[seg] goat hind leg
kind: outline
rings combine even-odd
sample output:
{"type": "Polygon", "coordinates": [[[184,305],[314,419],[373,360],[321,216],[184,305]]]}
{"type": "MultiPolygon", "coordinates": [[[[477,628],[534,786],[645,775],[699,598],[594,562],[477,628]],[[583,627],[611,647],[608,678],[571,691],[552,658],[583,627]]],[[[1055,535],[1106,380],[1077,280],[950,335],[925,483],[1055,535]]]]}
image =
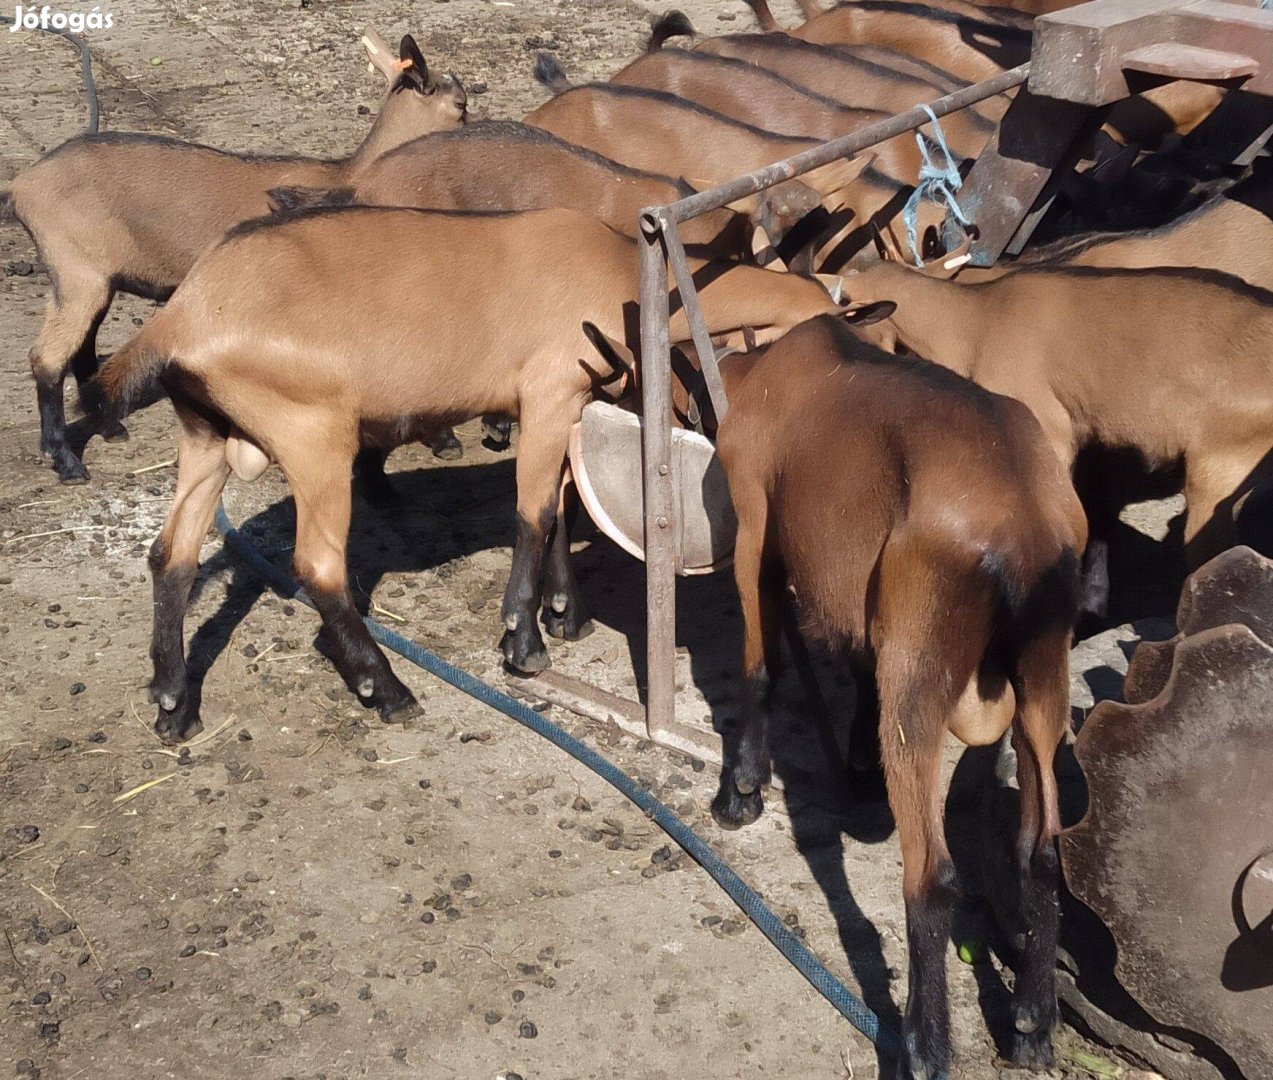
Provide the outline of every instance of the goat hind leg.
{"type": "Polygon", "coordinates": [[[1031,644],[1018,663],[1020,678],[1019,706],[1013,729],[1013,744],[1017,752],[1021,815],[1016,854],[1020,891],[1022,932],[1014,943],[1019,954],[1013,1004],[1014,1038],[1013,1063],[1038,1070],[1052,1067],[1052,1033],[1057,1021],[1055,973],[1059,927],[1059,858],[1056,844],[1060,829],[1059,799],[1053,764],[1056,749],[1065,733],[1068,717],[1068,633],[1058,633],[1031,644]]]}
{"type": "MultiPolygon", "coordinates": [[[[393,672],[383,652],[377,647],[355,606],[348,585],[346,553],[351,516],[351,466],[354,453],[353,439],[343,440],[338,432],[312,441],[287,441],[288,454],[279,460],[293,491],[297,508],[295,568],[322,620],[324,649],[347,684],[367,707],[375,707],[384,721],[405,720],[421,712],[414,696],[393,672]]],[[[322,431],[319,424],[304,427],[311,434],[322,431]]]]}
{"type": "Polygon", "coordinates": [[[723,765],[718,791],[710,807],[714,818],[723,829],[737,829],[758,819],[763,811],[762,787],[770,780],[771,762],[767,700],[778,659],[782,618],[783,588],[781,564],[770,547],[768,499],[763,491],[741,488],[734,494],[740,522],[735,552],[735,575],[744,619],[743,677],[737,730],[725,740],[723,765]]]}
{"type": "Polygon", "coordinates": [[[67,443],[64,395],[65,376],[74,359],[95,346],[95,331],[112,299],[109,282],[90,274],[63,273],[59,277],[55,296],[50,299],[44,322],[30,355],[31,368],[36,384],[41,427],[40,454],[49,458],[62,483],[83,483],[90,477],[82,462],[67,443]]]}
{"type": "Polygon", "coordinates": [[[225,455],[225,438],[203,419],[176,404],[183,429],[175,497],[171,511],[150,552],[149,561],[153,579],[154,621],[151,649],[153,675],[148,698],[160,707],[154,729],[163,738],[178,742],[196,733],[201,726],[197,702],[188,683],[184,646],[184,619],[197,570],[199,550],[210,526],[229,473],[225,455]]]}
{"type": "Polygon", "coordinates": [[[880,739],[890,807],[896,821],[903,862],[903,895],[906,915],[909,985],[903,1020],[903,1050],[895,1075],[902,1080],[931,1080],[948,1075],[951,1056],[946,962],[958,882],[945,840],[940,776],[941,750],[947,729],[944,720],[953,705],[941,671],[919,671],[913,657],[931,651],[930,638],[914,637],[909,640],[928,647],[919,652],[896,637],[879,658],[877,670],[880,700],[880,739]]]}

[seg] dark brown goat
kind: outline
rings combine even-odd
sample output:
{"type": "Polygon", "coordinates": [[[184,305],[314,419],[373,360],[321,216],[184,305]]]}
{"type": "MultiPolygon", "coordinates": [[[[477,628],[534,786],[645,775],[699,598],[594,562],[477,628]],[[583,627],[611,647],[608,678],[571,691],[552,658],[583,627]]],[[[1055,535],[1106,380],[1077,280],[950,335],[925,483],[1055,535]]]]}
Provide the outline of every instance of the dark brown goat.
{"type": "MultiPolygon", "coordinates": [[[[239,222],[270,212],[266,191],[279,185],[342,186],[383,152],[421,135],[463,124],[468,99],[455,77],[434,78],[412,37],[403,37],[397,60],[373,30],[364,39],[370,61],[387,80],[388,91],[372,129],[352,157],[340,160],[239,155],[159,136],[119,133],[80,136],[66,142],[19,175],[7,196],[0,196],[0,212],[8,207],[31,235],[54,283],[44,324],[30,355],[41,419],[40,447],[64,483],[87,481],[87,469],[66,442],[63,384],[69,366],[81,385],[96,371],[96,334],[117,291],[163,299],[178,285],[201,253],[239,222]]],[[[103,431],[108,439],[126,436],[117,424],[103,431]]]]}
{"type": "Polygon", "coordinates": [[[940,763],[947,731],[969,745],[993,745],[1010,727],[1017,754],[1022,806],[1016,853],[1026,945],[1017,967],[1013,1009],[1017,1063],[1044,1066],[1052,1061],[1051,1034],[1057,1018],[1054,972],[1056,962],[1059,807],[1052,760],[1069,722],[1069,650],[1080,554],[1086,541],[1083,513],[1063,468],[1028,409],[922,360],[892,358],[860,339],[839,319],[819,318],[796,328],[763,351],[726,358],[721,368],[731,404],[717,443],[739,522],[734,565],[745,625],[741,716],[736,737],[729,740],[713,814],[722,826],[734,829],[759,817],[771,756],[764,698],[779,670],[781,607],[790,586],[810,633],[873,664],[879,702],[879,739],[889,798],[901,844],[910,967],[899,1077],[948,1076],[950,1045],[945,966],[957,878],[944,837],[940,763]]]}
{"type": "MultiPolygon", "coordinates": [[[[390,447],[416,439],[424,431],[486,413],[516,415],[522,424],[517,461],[517,538],[503,610],[505,659],[519,671],[538,671],[549,664],[537,622],[545,544],[554,525],[569,433],[597,384],[616,379],[591,347],[585,326],[634,346],[638,288],[634,242],[573,209],[483,214],[356,207],[315,211],[277,222],[249,222],[201,258],[168,304],[106,365],[99,376],[110,401],[121,404],[158,378],[170,396],[182,429],[175,503],[151,554],[155,593],[152,696],[160,706],[156,729],[165,736],[183,739],[198,721],[197,706],[188,692],[182,626],[199,550],[230,472],[254,480],[275,460],[287,478],[297,505],[296,571],[321,613],[336,665],[352,689],[386,718],[417,707],[358,617],[347,583],[346,546],[351,513],[350,468],[359,445],[390,447]],[[463,282],[462,302],[439,282],[463,282]]],[[[840,309],[820,284],[793,274],[691,259],[710,333],[730,333],[751,325],[775,336],[803,319],[840,309]]],[[[579,600],[567,558],[548,561],[549,595],[579,600]]],[[[670,323],[673,341],[690,338],[682,311],[670,323]]]]}

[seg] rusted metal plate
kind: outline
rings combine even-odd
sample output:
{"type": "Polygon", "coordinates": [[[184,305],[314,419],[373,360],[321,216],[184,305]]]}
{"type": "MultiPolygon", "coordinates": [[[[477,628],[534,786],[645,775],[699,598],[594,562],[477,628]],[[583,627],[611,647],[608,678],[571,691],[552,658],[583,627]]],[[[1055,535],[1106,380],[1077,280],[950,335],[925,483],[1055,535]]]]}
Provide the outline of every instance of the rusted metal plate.
{"type": "Polygon", "coordinates": [[[1162,642],[1141,642],[1132,657],[1123,690],[1125,700],[1133,704],[1142,703],[1156,696],[1166,686],[1176,648],[1184,637],[1204,630],[1231,624],[1246,626],[1267,644],[1273,645],[1273,562],[1247,547],[1234,547],[1209,561],[1186,580],[1177,611],[1177,636],[1162,642]]]}
{"type": "Polygon", "coordinates": [[[1068,887],[1102,919],[1117,944],[1119,981],[1158,1022],[1198,1032],[1226,1050],[1247,1077],[1273,1077],[1273,911],[1261,908],[1266,896],[1264,877],[1273,840],[1273,650],[1245,626],[1225,626],[1189,636],[1177,645],[1171,677],[1160,695],[1138,706],[1103,703],[1091,714],[1074,747],[1088,782],[1090,803],[1085,818],[1062,836],[1062,855],[1068,887]]]}
{"type": "MultiPolygon", "coordinates": [[[[644,559],[644,527],[641,488],[642,472],[641,417],[606,402],[593,402],[586,407],[581,420],[573,429],[570,444],[571,467],[582,501],[598,528],[632,556],[644,559]]],[[[711,442],[697,433],[677,429],[672,432],[672,475],[674,482],[674,512],[661,527],[672,531],[678,575],[707,574],[726,565],[732,554],[737,524],[724,473],[711,442]]]]}

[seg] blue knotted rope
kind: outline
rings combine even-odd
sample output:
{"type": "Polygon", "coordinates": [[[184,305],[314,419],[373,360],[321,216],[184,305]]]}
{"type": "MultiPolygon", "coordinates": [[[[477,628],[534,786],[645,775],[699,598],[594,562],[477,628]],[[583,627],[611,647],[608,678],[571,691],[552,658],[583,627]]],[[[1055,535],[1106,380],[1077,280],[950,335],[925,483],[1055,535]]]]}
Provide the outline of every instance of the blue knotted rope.
{"type": "MultiPolygon", "coordinates": [[[[939,165],[933,158],[926,140],[919,130],[914,133],[922,159],[917,183],[902,212],[908,242],[917,266],[924,266],[917,236],[917,214],[920,201],[926,198],[936,202],[943,202],[961,225],[966,227],[971,223],[954,196],[962,187],[962,180],[955,161],[949,149],[937,116],[927,104],[921,104],[921,108],[928,114],[937,146],[944,159],[944,165],[939,165]]],[[[1261,0],[1272,4],[1273,0],[1261,0]]]]}

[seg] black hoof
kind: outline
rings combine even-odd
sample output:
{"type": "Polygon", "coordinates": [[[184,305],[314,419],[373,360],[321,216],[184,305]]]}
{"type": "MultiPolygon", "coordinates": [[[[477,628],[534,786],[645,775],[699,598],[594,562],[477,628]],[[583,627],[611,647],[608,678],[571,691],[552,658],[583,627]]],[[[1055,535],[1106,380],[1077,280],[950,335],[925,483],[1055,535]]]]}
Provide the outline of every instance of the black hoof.
{"type": "Polygon", "coordinates": [[[436,458],[449,461],[462,459],[464,455],[463,447],[453,432],[449,432],[431,441],[430,446],[432,454],[436,458]]]}
{"type": "Polygon", "coordinates": [[[130,435],[126,428],[121,424],[117,424],[113,427],[104,429],[101,434],[104,441],[108,443],[119,443],[129,441],[130,435]]]}
{"type": "Polygon", "coordinates": [[[69,451],[60,451],[52,455],[54,469],[63,485],[75,485],[87,483],[90,478],[90,474],[80,459],[69,451]]]}
{"type": "Polygon", "coordinates": [[[522,674],[533,675],[543,671],[552,665],[542,642],[534,638],[516,635],[513,631],[507,631],[501,641],[501,648],[506,664],[513,670],[522,674]]]}
{"type": "Polygon", "coordinates": [[[711,805],[712,816],[721,828],[732,831],[754,822],[761,816],[763,809],[763,798],[759,788],[746,795],[741,794],[735,786],[732,777],[723,777],[719,790],[711,805]]]}
{"type": "Polygon", "coordinates": [[[505,451],[511,447],[511,439],[512,419],[507,417],[494,418],[490,417],[483,417],[482,425],[483,439],[483,444],[487,449],[498,452],[505,451]]]}
{"type": "Polygon", "coordinates": [[[1046,1071],[1054,1067],[1055,1060],[1050,1029],[1041,1029],[1029,1033],[1013,1032],[1011,1060],[1015,1067],[1028,1069],[1038,1072],[1046,1071]]]}
{"type": "Polygon", "coordinates": [[[568,611],[561,615],[550,609],[545,609],[543,621],[546,632],[555,639],[567,641],[579,641],[588,637],[594,632],[595,627],[591,620],[586,618],[582,619],[568,611]]]}
{"type": "Polygon", "coordinates": [[[203,731],[202,721],[187,694],[175,699],[172,695],[164,695],[152,688],[148,695],[152,703],[157,703],[159,707],[154,729],[157,735],[165,742],[171,744],[183,742],[203,731]],[[166,708],[165,703],[173,704],[173,708],[166,708]]]}
{"type": "Polygon", "coordinates": [[[414,697],[408,693],[405,699],[397,699],[393,701],[386,701],[378,703],[376,707],[381,720],[387,724],[406,724],[411,720],[423,715],[424,710],[414,697]]]}

